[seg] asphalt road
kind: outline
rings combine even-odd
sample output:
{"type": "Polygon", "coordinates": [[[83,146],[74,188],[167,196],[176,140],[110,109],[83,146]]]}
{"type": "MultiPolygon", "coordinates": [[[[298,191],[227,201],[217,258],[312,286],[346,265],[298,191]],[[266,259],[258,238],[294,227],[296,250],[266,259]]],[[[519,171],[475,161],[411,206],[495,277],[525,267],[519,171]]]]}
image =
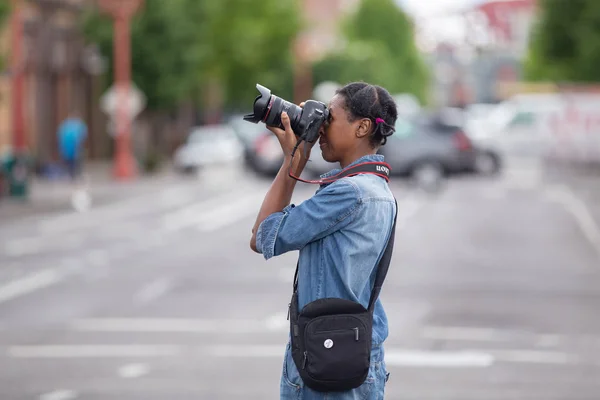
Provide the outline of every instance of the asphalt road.
{"type": "MultiPolygon", "coordinates": [[[[295,253],[267,261],[249,250],[250,229],[269,182],[250,175],[222,181],[187,180],[157,187],[155,191],[97,207],[86,213],[64,213],[45,218],[31,218],[0,226],[0,400],[120,399],[124,400],[185,399],[277,399],[287,328],[286,314],[296,257],[295,253]]],[[[422,400],[595,400],[600,398],[600,249],[597,223],[588,218],[592,207],[563,185],[547,184],[534,172],[519,172],[494,180],[464,178],[452,181],[439,196],[425,196],[398,182],[391,183],[400,207],[395,253],[382,296],[390,322],[390,337],[386,344],[386,362],[391,373],[385,399],[422,400]]],[[[300,183],[294,201],[298,202],[308,197],[316,188],[300,183]]]]}

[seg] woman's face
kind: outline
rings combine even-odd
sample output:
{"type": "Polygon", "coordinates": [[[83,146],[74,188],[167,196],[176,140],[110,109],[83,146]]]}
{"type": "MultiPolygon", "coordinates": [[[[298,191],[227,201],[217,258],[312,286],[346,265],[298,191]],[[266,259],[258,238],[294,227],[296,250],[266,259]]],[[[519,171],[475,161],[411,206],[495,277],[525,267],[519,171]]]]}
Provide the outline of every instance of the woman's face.
{"type": "Polygon", "coordinates": [[[323,125],[321,129],[319,142],[322,153],[323,159],[329,162],[339,162],[345,158],[344,155],[351,151],[355,146],[357,138],[355,134],[356,128],[358,121],[350,122],[348,113],[345,109],[345,99],[341,96],[337,95],[332,98],[329,104],[330,116],[329,122],[323,125]]]}

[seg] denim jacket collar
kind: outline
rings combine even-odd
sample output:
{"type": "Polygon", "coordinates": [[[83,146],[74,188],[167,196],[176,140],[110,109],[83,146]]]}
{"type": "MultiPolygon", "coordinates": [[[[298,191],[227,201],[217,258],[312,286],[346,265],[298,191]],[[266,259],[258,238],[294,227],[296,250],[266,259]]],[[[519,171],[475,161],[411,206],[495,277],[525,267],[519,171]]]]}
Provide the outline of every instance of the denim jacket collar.
{"type": "Polygon", "coordinates": [[[330,177],[339,173],[346,169],[347,169],[357,164],[365,162],[384,162],[384,155],[375,154],[373,155],[367,155],[359,158],[351,163],[344,169],[338,168],[332,170],[319,176],[323,179],[330,177]]]}

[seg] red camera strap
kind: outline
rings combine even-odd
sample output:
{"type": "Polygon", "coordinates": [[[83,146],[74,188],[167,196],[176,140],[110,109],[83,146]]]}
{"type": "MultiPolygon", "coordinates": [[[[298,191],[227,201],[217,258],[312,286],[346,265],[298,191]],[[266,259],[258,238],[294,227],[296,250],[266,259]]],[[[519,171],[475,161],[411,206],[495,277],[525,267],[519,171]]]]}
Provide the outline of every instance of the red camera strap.
{"type": "Polygon", "coordinates": [[[332,183],[339,179],[349,176],[352,176],[362,174],[370,174],[378,176],[389,182],[390,171],[391,169],[390,165],[384,162],[364,162],[349,167],[332,176],[318,180],[306,180],[294,175],[291,170],[291,162],[288,172],[289,176],[301,182],[312,184],[325,184],[332,183]]]}

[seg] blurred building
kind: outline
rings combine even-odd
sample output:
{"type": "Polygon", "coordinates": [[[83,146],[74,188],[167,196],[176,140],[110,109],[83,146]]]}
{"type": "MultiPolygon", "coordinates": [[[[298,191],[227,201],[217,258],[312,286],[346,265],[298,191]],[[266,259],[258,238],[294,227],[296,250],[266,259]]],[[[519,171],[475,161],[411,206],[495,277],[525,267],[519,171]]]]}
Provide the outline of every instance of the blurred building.
{"type": "Polygon", "coordinates": [[[339,28],[340,21],[349,13],[356,9],[361,0],[301,0],[303,4],[307,27],[301,38],[304,53],[309,60],[313,61],[321,57],[340,46],[341,40],[339,28]]]}
{"type": "MultiPolygon", "coordinates": [[[[97,96],[96,89],[97,61],[98,57],[92,48],[86,47],[83,37],[78,28],[79,19],[84,8],[91,0],[31,0],[22,2],[23,34],[25,81],[25,127],[28,145],[37,162],[43,165],[57,160],[57,139],[56,132],[59,124],[72,112],[78,113],[87,123],[90,131],[90,140],[88,140],[88,154],[93,157],[101,153],[98,141],[94,139],[99,136],[96,128],[101,117],[98,107],[94,100],[97,96]]],[[[10,80],[8,74],[4,74],[0,82],[0,89],[3,100],[0,104],[0,115],[10,115],[10,95],[6,95],[10,90],[10,80]]],[[[0,126],[0,147],[11,143],[11,124],[4,117],[0,126]]],[[[10,34],[9,26],[6,26],[2,36],[3,41],[9,40],[10,34]]]]}
{"type": "Polygon", "coordinates": [[[294,48],[294,53],[296,58],[294,76],[294,102],[299,102],[311,97],[313,89],[313,81],[311,64],[329,52],[341,46],[340,21],[359,4],[361,0],[299,0],[304,16],[305,29],[297,37],[294,48]]]}
{"type": "Polygon", "coordinates": [[[488,0],[472,7],[463,12],[466,22],[466,34],[467,44],[481,50],[498,52],[509,54],[518,59],[522,58],[525,54],[528,46],[531,28],[535,20],[537,0],[488,0]]]}
{"type": "Polygon", "coordinates": [[[536,15],[536,0],[487,0],[461,10],[450,17],[462,24],[463,38],[462,42],[449,44],[443,43],[436,46],[429,58],[434,78],[432,90],[435,104],[440,105],[460,106],[466,102],[478,102],[487,103],[500,101],[508,95],[507,87],[515,88],[514,84],[521,80],[522,72],[521,66],[528,47],[530,34],[536,15]],[[457,14],[460,18],[456,19],[457,14]]]}

